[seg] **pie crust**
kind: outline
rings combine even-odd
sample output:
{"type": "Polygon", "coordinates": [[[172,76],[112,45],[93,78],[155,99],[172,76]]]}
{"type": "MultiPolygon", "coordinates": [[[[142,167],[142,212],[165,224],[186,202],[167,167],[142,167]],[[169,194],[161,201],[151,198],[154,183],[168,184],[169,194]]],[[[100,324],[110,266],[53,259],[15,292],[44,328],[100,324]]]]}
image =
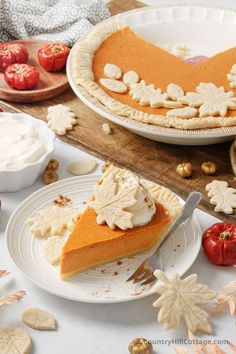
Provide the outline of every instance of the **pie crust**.
{"type": "Polygon", "coordinates": [[[103,22],[95,26],[93,30],[88,34],[84,40],[78,42],[75,46],[72,53],[72,75],[76,84],[85,88],[89,94],[93,96],[115,114],[141,122],[168,128],[172,127],[173,128],[186,130],[191,129],[203,129],[221,127],[230,127],[236,125],[236,116],[227,116],[223,117],[219,116],[195,117],[188,119],[183,119],[179,117],[174,117],[161,114],[155,114],[144,112],[116,100],[103,90],[94,80],[94,74],[92,69],[94,54],[102,45],[104,41],[114,33],[127,27],[127,24],[117,16],[118,17],[103,22]]]}

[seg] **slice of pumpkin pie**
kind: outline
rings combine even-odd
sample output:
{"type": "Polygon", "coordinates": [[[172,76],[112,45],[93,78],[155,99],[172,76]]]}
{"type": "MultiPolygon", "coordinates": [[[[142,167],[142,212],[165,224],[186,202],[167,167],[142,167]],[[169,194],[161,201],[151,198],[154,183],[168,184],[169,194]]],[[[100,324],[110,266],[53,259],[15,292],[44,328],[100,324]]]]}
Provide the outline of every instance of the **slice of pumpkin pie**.
{"type": "Polygon", "coordinates": [[[77,222],[63,249],[60,265],[60,270],[61,278],[64,279],[76,273],[91,267],[139,253],[149,249],[160,244],[166,235],[169,229],[182,212],[182,208],[175,194],[168,189],[157,184],[141,179],[129,171],[111,165],[105,172],[101,179],[94,188],[94,195],[89,205],[82,214],[80,218],[77,222]]]}

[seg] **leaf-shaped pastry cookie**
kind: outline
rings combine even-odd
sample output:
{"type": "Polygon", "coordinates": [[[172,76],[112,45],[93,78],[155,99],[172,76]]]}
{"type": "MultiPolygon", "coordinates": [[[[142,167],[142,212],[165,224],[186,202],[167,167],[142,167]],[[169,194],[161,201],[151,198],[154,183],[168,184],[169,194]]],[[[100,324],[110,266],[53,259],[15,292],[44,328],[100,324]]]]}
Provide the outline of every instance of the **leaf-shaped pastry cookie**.
{"type": "Polygon", "coordinates": [[[167,93],[169,97],[173,100],[176,100],[181,97],[184,96],[184,90],[179,86],[175,84],[171,83],[167,86],[167,93]]]}
{"type": "Polygon", "coordinates": [[[163,272],[159,271],[155,271],[155,275],[160,282],[158,282],[155,288],[156,292],[161,295],[154,303],[153,306],[159,308],[158,318],[158,322],[162,324],[166,330],[174,329],[179,327],[182,319],[185,321],[187,328],[191,330],[194,334],[197,330],[204,333],[212,333],[212,328],[209,322],[209,314],[200,307],[210,303],[208,302],[216,297],[216,293],[210,289],[205,285],[197,283],[197,275],[193,274],[181,280],[177,273],[169,280],[163,272]]]}
{"type": "Polygon", "coordinates": [[[236,189],[228,187],[228,183],[225,181],[221,181],[215,180],[210,183],[206,185],[206,189],[208,192],[208,196],[211,197],[210,202],[211,204],[215,205],[215,209],[213,209],[217,212],[223,212],[227,214],[232,214],[233,212],[233,208],[236,208],[236,189]]]}
{"type": "Polygon", "coordinates": [[[196,109],[193,107],[186,107],[184,108],[180,108],[169,110],[167,113],[167,117],[173,117],[185,119],[190,119],[195,117],[197,113],[197,109],[196,109]]]}
{"type": "Polygon", "coordinates": [[[229,80],[229,84],[232,88],[236,88],[236,64],[232,65],[230,72],[226,75],[228,80],[229,80]]]}
{"type": "Polygon", "coordinates": [[[67,171],[72,174],[75,175],[82,175],[90,173],[97,167],[97,161],[92,159],[83,159],[72,162],[68,166],[67,171]]]}
{"type": "Polygon", "coordinates": [[[120,79],[122,75],[121,69],[116,65],[114,64],[107,63],[104,67],[104,73],[108,78],[115,79],[120,79]]]}
{"type": "Polygon", "coordinates": [[[71,130],[75,124],[77,124],[76,116],[74,112],[72,112],[71,108],[67,106],[61,104],[57,104],[59,105],[52,106],[48,108],[48,116],[47,114],[48,125],[53,131],[59,135],[65,135],[67,130],[71,130]]]}
{"type": "Polygon", "coordinates": [[[0,329],[0,353],[3,354],[30,354],[32,348],[30,336],[24,331],[20,328],[13,327],[9,328],[4,328],[0,329]]]}
{"type": "Polygon", "coordinates": [[[23,323],[32,328],[38,330],[55,330],[56,328],[56,322],[53,316],[47,312],[38,308],[28,308],[23,312],[21,316],[23,323]]]}
{"type": "Polygon", "coordinates": [[[168,97],[167,93],[162,93],[160,88],[156,89],[153,84],[151,84],[147,85],[143,79],[141,82],[132,84],[130,85],[130,89],[129,94],[132,98],[134,100],[140,103],[140,105],[149,105],[154,108],[163,107],[172,108],[176,108],[181,107],[181,103],[174,101],[168,101],[168,97]]]}
{"type": "Polygon", "coordinates": [[[102,184],[97,184],[94,189],[95,193],[95,200],[90,203],[90,207],[94,209],[97,214],[97,223],[100,224],[107,223],[110,228],[113,229],[117,226],[123,230],[133,227],[132,217],[131,213],[126,211],[125,209],[134,205],[136,202],[135,196],[137,192],[137,185],[130,185],[125,188],[119,188],[118,184],[115,180],[115,176],[113,172],[103,179],[102,184]]]}
{"type": "Polygon", "coordinates": [[[236,109],[236,97],[233,97],[234,93],[231,91],[225,92],[224,87],[218,87],[212,83],[200,83],[197,87],[195,92],[189,92],[184,96],[178,98],[178,101],[184,104],[194,107],[200,107],[199,111],[200,113],[200,117],[212,116],[219,115],[223,117],[227,115],[227,109],[236,109]]]}
{"type": "Polygon", "coordinates": [[[44,244],[42,250],[44,259],[51,264],[55,264],[59,262],[64,244],[65,244],[65,240],[60,236],[52,236],[48,238],[47,239],[44,244]]]}
{"type": "Polygon", "coordinates": [[[79,211],[71,207],[64,207],[62,208],[58,206],[52,206],[39,211],[34,217],[27,219],[27,223],[30,229],[34,236],[40,236],[44,237],[49,236],[60,235],[67,230],[71,230],[74,224],[80,215],[79,211]]]}

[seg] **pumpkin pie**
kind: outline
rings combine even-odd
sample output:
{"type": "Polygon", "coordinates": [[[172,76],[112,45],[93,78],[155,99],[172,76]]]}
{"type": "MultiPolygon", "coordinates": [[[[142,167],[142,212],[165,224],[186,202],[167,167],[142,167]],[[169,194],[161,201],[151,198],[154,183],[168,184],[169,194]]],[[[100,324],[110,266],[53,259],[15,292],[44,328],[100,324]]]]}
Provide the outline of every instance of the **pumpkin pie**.
{"type": "MultiPolygon", "coordinates": [[[[85,209],[80,218],[76,223],[71,233],[64,246],[60,263],[60,272],[62,280],[67,278],[73,274],[100,264],[112,261],[139,253],[152,248],[153,247],[157,248],[165,237],[169,229],[182,212],[182,208],[175,194],[168,189],[159,185],[140,178],[140,182],[144,189],[148,192],[155,204],[155,210],[150,221],[145,225],[121,229],[121,228],[114,225],[109,227],[107,223],[99,223],[98,218],[98,211],[93,208],[93,202],[85,209]]],[[[125,178],[127,170],[121,169],[111,165],[106,171],[98,185],[98,187],[112,176],[121,179],[125,178]]],[[[121,203],[127,203],[130,199],[130,195],[127,200],[128,190],[125,196],[121,203]]],[[[122,228],[123,217],[126,217],[125,213],[129,216],[126,212],[127,208],[122,216],[120,225],[122,228]]],[[[116,215],[118,209],[116,204],[116,215]]],[[[92,199],[95,200],[96,194],[92,199]]],[[[137,209],[140,210],[140,204],[137,209]]]]}
{"type": "Polygon", "coordinates": [[[72,76],[75,83],[85,88],[89,94],[93,96],[115,114],[141,122],[166,127],[172,127],[178,129],[197,129],[236,126],[236,74],[236,47],[217,54],[202,62],[193,65],[138,36],[120,19],[115,18],[103,22],[95,27],[83,41],[79,41],[75,46],[72,53],[72,76]],[[124,75],[129,71],[136,72],[141,82],[129,85],[124,89],[124,75]],[[117,68],[116,73],[120,70],[123,76],[107,80],[106,69],[110,63],[117,68]],[[179,91],[180,97],[175,97],[167,92],[170,85],[179,91]],[[194,107],[195,109],[181,111],[181,108],[194,107]],[[116,80],[116,87],[114,91],[110,89],[116,80]],[[144,99],[151,94],[151,98],[147,100],[144,99]]]}

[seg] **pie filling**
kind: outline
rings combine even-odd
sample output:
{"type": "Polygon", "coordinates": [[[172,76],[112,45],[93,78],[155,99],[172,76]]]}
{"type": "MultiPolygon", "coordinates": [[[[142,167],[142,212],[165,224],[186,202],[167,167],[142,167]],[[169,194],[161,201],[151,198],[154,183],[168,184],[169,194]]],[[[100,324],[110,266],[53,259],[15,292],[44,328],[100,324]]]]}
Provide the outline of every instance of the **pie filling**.
{"type": "MultiPolygon", "coordinates": [[[[143,39],[135,34],[129,27],[125,28],[115,32],[110,35],[95,52],[92,65],[92,70],[94,74],[94,81],[110,96],[116,100],[132,107],[138,110],[152,114],[164,115],[168,112],[168,108],[153,108],[141,105],[132,99],[128,92],[121,94],[108,90],[101,85],[100,79],[105,78],[104,67],[109,63],[117,65],[123,73],[130,71],[135,71],[147,84],[151,84],[165,92],[168,85],[173,83],[182,87],[185,92],[194,92],[200,82],[213,83],[218,87],[223,86],[226,91],[233,91],[236,95],[236,90],[231,88],[227,75],[230,71],[232,66],[236,63],[236,48],[232,48],[217,54],[210,58],[198,64],[193,65],[171,54],[154,44],[143,39]]],[[[226,116],[236,116],[236,110],[229,109],[226,116]]]]}
{"type": "Polygon", "coordinates": [[[77,222],[63,249],[63,254],[61,258],[61,274],[62,280],[73,274],[100,264],[112,261],[139,253],[149,249],[160,241],[165,234],[170,225],[171,219],[169,214],[161,204],[156,204],[156,212],[151,222],[146,225],[123,231],[117,228],[112,230],[105,224],[100,226],[96,222],[96,214],[94,210],[90,208],[86,209],[77,222]]]}
{"type": "Polygon", "coordinates": [[[202,61],[188,62],[168,52],[154,44],[138,36],[120,19],[111,19],[96,26],[83,41],[78,42],[72,53],[72,73],[75,83],[85,88],[90,95],[94,97],[116,115],[129,118],[139,122],[169,128],[185,130],[236,126],[236,48],[229,49],[202,61]],[[179,97],[174,97],[176,92],[179,97]]]}

